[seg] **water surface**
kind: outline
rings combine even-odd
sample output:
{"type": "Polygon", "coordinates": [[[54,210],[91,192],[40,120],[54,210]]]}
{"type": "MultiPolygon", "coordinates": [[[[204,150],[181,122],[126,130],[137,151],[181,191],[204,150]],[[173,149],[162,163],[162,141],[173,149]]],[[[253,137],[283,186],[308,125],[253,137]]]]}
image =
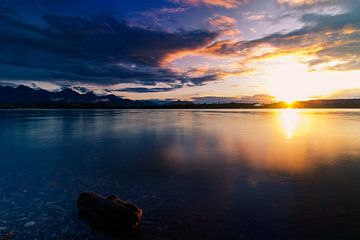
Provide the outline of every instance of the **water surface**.
{"type": "Polygon", "coordinates": [[[111,239],[95,232],[77,218],[76,198],[81,191],[95,191],[104,194],[114,193],[140,206],[144,212],[142,239],[356,239],[360,239],[360,110],[210,110],[0,110],[0,234],[10,231],[17,232],[17,239],[111,239]]]}

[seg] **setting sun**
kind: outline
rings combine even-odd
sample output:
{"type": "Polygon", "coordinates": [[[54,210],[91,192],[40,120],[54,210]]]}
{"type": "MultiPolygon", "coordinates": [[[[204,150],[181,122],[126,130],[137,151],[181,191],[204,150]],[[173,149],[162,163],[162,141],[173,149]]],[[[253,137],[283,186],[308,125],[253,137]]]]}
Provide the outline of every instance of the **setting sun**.
{"type": "Polygon", "coordinates": [[[315,71],[311,69],[305,64],[303,62],[310,59],[303,56],[292,55],[269,59],[263,62],[264,64],[269,65],[265,73],[266,77],[264,76],[266,89],[270,95],[274,96],[279,101],[283,101],[289,104],[291,104],[296,101],[307,100],[321,98],[327,98],[343,94],[347,92],[343,90],[353,88],[360,89],[359,81],[357,80],[360,75],[360,71],[356,70],[344,72],[339,71],[322,69],[315,71]]]}
{"type": "Polygon", "coordinates": [[[289,104],[291,104],[295,101],[300,100],[306,100],[310,98],[314,92],[312,90],[309,86],[309,74],[307,68],[307,66],[298,62],[295,57],[283,57],[274,60],[280,64],[271,69],[268,79],[268,87],[269,93],[275,97],[279,101],[284,101],[289,104]]]}

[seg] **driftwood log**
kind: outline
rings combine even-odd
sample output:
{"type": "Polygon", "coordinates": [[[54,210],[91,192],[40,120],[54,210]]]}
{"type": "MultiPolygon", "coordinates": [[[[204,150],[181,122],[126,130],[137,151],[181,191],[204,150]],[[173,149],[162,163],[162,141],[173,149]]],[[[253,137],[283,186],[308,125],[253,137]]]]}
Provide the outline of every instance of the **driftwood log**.
{"type": "Polygon", "coordinates": [[[89,192],[82,192],[78,198],[77,205],[80,211],[79,213],[80,217],[86,221],[94,230],[106,233],[115,236],[136,236],[139,234],[142,215],[142,210],[134,205],[121,199],[117,195],[112,195],[106,198],[97,193],[89,192]]]}

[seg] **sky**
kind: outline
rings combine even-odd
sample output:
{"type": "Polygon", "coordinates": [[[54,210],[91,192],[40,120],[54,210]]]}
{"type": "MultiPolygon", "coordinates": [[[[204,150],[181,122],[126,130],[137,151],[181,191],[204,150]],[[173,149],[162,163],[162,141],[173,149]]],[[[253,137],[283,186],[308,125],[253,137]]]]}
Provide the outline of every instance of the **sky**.
{"type": "Polygon", "coordinates": [[[360,98],[360,0],[148,0],[46,0],[1,0],[0,5],[0,84],[27,85],[51,90],[55,90],[67,87],[83,91],[93,91],[99,94],[113,94],[132,99],[168,99],[191,100],[198,102],[226,102],[230,101],[255,102],[288,101],[329,98],[360,98]]]}

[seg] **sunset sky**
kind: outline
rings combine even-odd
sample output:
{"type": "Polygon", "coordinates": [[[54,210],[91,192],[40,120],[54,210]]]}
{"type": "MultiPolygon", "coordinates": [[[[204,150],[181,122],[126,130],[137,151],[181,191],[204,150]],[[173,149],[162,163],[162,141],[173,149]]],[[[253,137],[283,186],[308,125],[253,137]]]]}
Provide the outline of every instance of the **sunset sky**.
{"type": "Polygon", "coordinates": [[[265,102],[277,100],[292,101],[319,98],[360,98],[360,0],[147,0],[62,0],[51,1],[3,0],[0,4],[0,83],[11,85],[23,84],[53,90],[68,87],[81,91],[90,90],[100,94],[113,94],[133,99],[178,99],[202,102],[221,101],[260,101],[265,102]]]}

